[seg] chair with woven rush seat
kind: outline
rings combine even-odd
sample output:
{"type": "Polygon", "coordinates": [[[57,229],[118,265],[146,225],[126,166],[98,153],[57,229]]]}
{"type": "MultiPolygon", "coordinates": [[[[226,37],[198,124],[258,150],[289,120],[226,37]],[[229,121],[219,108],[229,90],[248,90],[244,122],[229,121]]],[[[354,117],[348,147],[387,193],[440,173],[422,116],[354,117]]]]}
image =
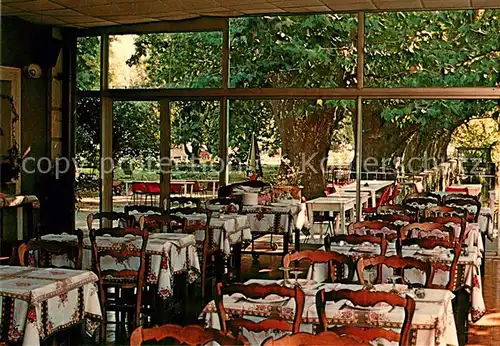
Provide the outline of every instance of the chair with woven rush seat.
{"type": "Polygon", "coordinates": [[[302,332],[290,335],[286,335],[278,339],[268,338],[263,344],[263,346],[299,346],[304,345],[325,346],[329,346],[333,345],[337,346],[370,345],[370,343],[364,341],[352,335],[341,336],[333,332],[326,331],[318,334],[311,334],[302,332]]]}
{"type": "Polygon", "coordinates": [[[186,219],[175,215],[161,214],[163,215],[143,215],[139,220],[139,225],[140,229],[146,229],[153,233],[185,233],[186,227],[186,219]]]}
{"type": "Polygon", "coordinates": [[[146,258],[145,254],[149,235],[148,231],[132,228],[101,228],[101,229],[90,229],[90,239],[92,247],[92,259],[94,271],[98,277],[100,301],[104,311],[103,315],[104,319],[101,325],[101,332],[100,337],[106,339],[106,324],[108,323],[107,314],[108,311],[115,311],[116,315],[115,320],[117,324],[125,321],[120,321],[120,316],[128,315],[128,323],[134,327],[139,326],[141,316],[142,292],[145,279],[146,263],[146,258]],[[97,237],[101,237],[107,235],[114,237],[127,237],[132,236],[131,241],[136,237],[141,237],[141,246],[139,248],[125,240],[115,248],[105,247],[100,247],[97,241],[97,237]],[[114,268],[118,263],[122,264],[124,269],[119,270],[115,269],[107,269],[105,262],[109,261],[109,257],[114,258],[113,265],[114,268]],[[134,259],[139,261],[137,269],[129,269],[130,265],[123,265],[134,259]],[[125,290],[129,290],[133,294],[126,294],[125,290]],[[135,296],[135,300],[130,298],[135,296]]]}
{"type": "Polygon", "coordinates": [[[221,330],[227,334],[230,330],[235,337],[244,328],[251,332],[258,332],[270,330],[278,330],[287,332],[298,333],[300,329],[305,302],[305,293],[297,286],[294,288],[288,288],[277,284],[261,285],[256,283],[247,285],[245,284],[235,284],[224,286],[220,282],[217,285],[217,292],[215,299],[221,330]],[[236,293],[241,294],[248,298],[256,299],[260,298],[264,298],[272,294],[282,297],[295,298],[295,313],[292,324],[286,320],[273,317],[267,318],[259,322],[254,322],[242,317],[230,318],[223,304],[223,295],[234,295],[236,293]]]}
{"type": "Polygon", "coordinates": [[[400,214],[370,214],[372,215],[367,215],[365,219],[367,220],[374,221],[383,221],[392,223],[397,224],[407,224],[416,221],[414,218],[408,215],[400,214]]]}
{"type": "Polygon", "coordinates": [[[425,222],[421,223],[414,223],[403,226],[400,230],[399,235],[399,242],[407,238],[424,238],[428,237],[438,239],[445,239],[451,241],[455,241],[455,231],[452,227],[445,224],[434,222],[425,222]]]}
{"type": "Polygon", "coordinates": [[[130,346],[140,346],[144,342],[155,340],[157,342],[170,338],[175,340],[182,344],[193,345],[205,345],[210,342],[215,341],[217,344],[225,346],[240,345],[249,345],[248,341],[243,336],[236,338],[224,333],[220,330],[216,330],[211,328],[206,328],[196,325],[183,326],[170,324],[166,324],[161,326],[156,326],[149,328],[138,327],[132,334],[130,340],[130,346]]]}
{"type": "MultiPolygon", "coordinates": [[[[367,258],[360,258],[357,264],[357,274],[361,285],[365,285],[364,272],[365,268],[375,266],[379,268],[378,272],[380,273],[380,267],[384,265],[390,268],[400,270],[403,281],[404,283],[404,269],[409,268],[414,268],[424,272],[426,277],[424,286],[427,286],[432,277],[431,272],[431,264],[412,257],[403,257],[395,255],[393,256],[379,256],[367,258]]],[[[382,283],[383,279],[381,275],[377,275],[376,283],[378,284],[382,283]]]]}
{"type": "Polygon", "coordinates": [[[26,255],[30,252],[35,251],[38,253],[38,259],[36,265],[37,267],[46,268],[56,267],[53,263],[53,256],[66,256],[68,261],[74,264],[73,266],[62,265],[57,268],[64,268],[80,270],[82,269],[83,248],[83,231],[77,229],[75,232],[78,241],[74,243],[37,239],[33,239],[19,246],[18,253],[19,260],[21,265],[27,265],[26,255]]]}
{"type": "Polygon", "coordinates": [[[455,228],[455,239],[458,235],[458,237],[463,234],[465,235],[467,224],[466,220],[462,217],[450,216],[435,216],[433,217],[429,217],[421,219],[421,222],[425,223],[428,222],[437,223],[455,228]],[[459,232],[456,231],[459,230],[459,232]]]}
{"type": "MultiPolygon", "coordinates": [[[[289,268],[291,263],[295,261],[300,261],[305,259],[310,261],[310,265],[314,268],[314,264],[319,263],[328,263],[329,275],[332,282],[346,282],[351,283],[354,275],[354,264],[352,259],[348,256],[333,251],[315,250],[304,250],[285,255],[283,259],[283,268],[289,268]],[[348,268],[346,276],[344,266],[344,265],[348,268]]],[[[288,272],[285,270],[285,279],[288,280],[288,272]]]]}
{"type": "Polygon", "coordinates": [[[316,295],[316,307],[319,320],[319,331],[323,332],[330,330],[340,335],[354,336],[366,342],[370,342],[376,339],[381,338],[394,342],[399,342],[399,345],[410,345],[410,333],[411,325],[415,311],[415,300],[409,296],[401,297],[397,294],[386,292],[374,292],[366,290],[353,291],[346,289],[328,291],[320,290],[316,295]],[[344,326],[335,328],[328,328],[329,321],[326,315],[326,302],[331,301],[338,302],[342,300],[348,300],[355,306],[369,307],[383,302],[393,307],[402,307],[404,310],[404,317],[400,333],[393,330],[376,327],[344,326]]]}
{"type": "Polygon", "coordinates": [[[100,220],[102,224],[102,227],[125,227],[129,228],[135,226],[136,221],[134,216],[119,212],[98,212],[100,213],[89,214],[87,217],[87,224],[88,230],[92,229],[94,220],[100,220]],[[109,225],[105,224],[109,222],[109,225]],[[115,225],[112,224],[115,223],[115,225]]]}
{"type": "Polygon", "coordinates": [[[477,201],[481,200],[478,197],[478,196],[467,194],[469,193],[448,193],[442,197],[442,204],[445,205],[446,205],[446,201],[450,200],[451,199],[463,199],[477,201]]]}

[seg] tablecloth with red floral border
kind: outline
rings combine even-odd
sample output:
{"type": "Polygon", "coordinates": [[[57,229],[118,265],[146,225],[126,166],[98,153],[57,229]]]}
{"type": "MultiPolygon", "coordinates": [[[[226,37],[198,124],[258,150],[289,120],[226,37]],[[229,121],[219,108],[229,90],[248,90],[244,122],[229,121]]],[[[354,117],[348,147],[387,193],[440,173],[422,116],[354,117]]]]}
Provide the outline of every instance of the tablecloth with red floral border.
{"type": "MultiPolygon", "coordinates": [[[[187,279],[190,284],[200,276],[200,264],[195,245],[195,239],[193,235],[189,234],[167,233],[152,233],[149,238],[146,250],[146,259],[147,263],[146,278],[147,283],[158,286],[157,292],[161,298],[166,299],[172,296],[172,291],[174,276],[181,273],[187,273],[187,279]]],[[[124,246],[140,248],[142,242],[141,238],[132,236],[120,237],[103,236],[97,238],[98,247],[104,249],[120,248],[124,246]]],[[[139,266],[139,259],[135,257],[121,263],[110,257],[101,259],[101,268],[105,270],[112,269],[116,270],[129,269],[137,270],[139,266]]],[[[92,258],[90,240],[86,235],[84,239],[82,269],[92,270],[91,262],[92,258]]],[[[64,234],[51,234],[42,236],[42,240],[49,240],[76,243],[77,239],[76,235],[64,234]]],[[[60,256],[52,256],[52,265],[57,266],[72,266],[71,260],[65,255],[60,256]]]]}
{"type": "Polygon", "coordinates": [[[2,339],[11,342],[21,342],[25,345],[39,345],[42,340],[60,330],[83,321],[86,318],[102,319],[102,314],[95,283],[98,279],[96,275],[89,271],[80,271],[63,269],[4,266],[0,266],[0,304],[2,308],[0,312],[0,335],[2,339]]]}
{"type": "MultiPolygon", "coordinates": [[[[425,289],[425,297],[421,299],[415,298],[412,291],[405,292],[413,297],[416,302],[415,312],[412,322],[411,345],[458,345],[458,341],[451,301],[455,296],[447,290],[425,289]]],[[[352,325],[377,326],[382,328],[395,329],[400,328],[405,315],[402,308],[398,307],[359,309],[346,305],[346,300],[335,302],[328,302],[325,307],[326,315],[330,325],[352,325]]],[[[268,303],[264,300],[258,303],[247,300],[240,294],[235,294],[231,296],[224,296],[223,304],[227,312],[231,315],[236,315],[256,321],[261,320],[272,315],[277,316],[288,321],[292,321],[295,314],[295,303],[294,299],[273,303],[268,303]]],[[[312,288],[305,291],[306,296],[301,327],[301,331],[312,333],[315,325],[320,324],[315,303],[315,296],[318,288],[312,288]]],[[[206,326],[219,329],[220,325],[215,305],[212,300],[203,310],[201,316],[205,321],[206,326]]],[[[259,344],[265,339],[270,336],[277,338],[283,335],[273,330],[268,332],[249,333],[245,329],[243,333],[253,346],[259,344]]],[[[362,285],[350,285],[334,283],[318,287],[327,291],[342,289],[360,290],[362,285]]],[[[256,283],[262,284],[277,283],[273,280],[249,280],[245,284],[256,283]]],[[[374,289],[382,291],[389,291],[393,285],[376,285],[374,289]]],[[[377,340],[377,346],[381,342],[386,345],[382,340],[377,340]]]]}

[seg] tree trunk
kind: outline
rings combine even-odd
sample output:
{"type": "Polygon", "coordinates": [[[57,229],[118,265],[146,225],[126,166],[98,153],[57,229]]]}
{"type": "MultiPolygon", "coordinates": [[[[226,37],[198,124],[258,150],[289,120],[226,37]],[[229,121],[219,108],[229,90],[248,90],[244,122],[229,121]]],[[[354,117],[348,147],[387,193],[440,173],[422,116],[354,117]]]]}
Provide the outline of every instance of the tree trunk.
{"type": "MultiPolygon", "coordinates": [[[[323,173],[326,165],[331,142],[332,129],[348,112],[344,109],[325,106],[313,105],[309,101],[297,100],[277,100],[272,102],[273,112],[280,132],[282,155],[288,157],[291,166],[300,176],[300,182],[303,186],[303,195],[309,199],[318,197],[324,194],[325,185],[323,173]]],[[[282,165],[280,173],[284,170],[282,165]]]]}

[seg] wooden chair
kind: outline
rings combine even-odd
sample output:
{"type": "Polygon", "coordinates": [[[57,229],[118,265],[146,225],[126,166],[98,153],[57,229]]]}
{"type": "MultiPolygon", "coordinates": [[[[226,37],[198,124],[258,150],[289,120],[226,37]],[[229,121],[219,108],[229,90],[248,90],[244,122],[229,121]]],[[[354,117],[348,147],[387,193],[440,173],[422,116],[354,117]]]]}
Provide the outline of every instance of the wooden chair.
{"type": "Polygon", "coordinates": [[[397,235],[400,228],[401,227],[393,224],[393,223],[381,221],[362,221],[358,222],[354,222],[348,225],[348,234],[369,235],[377,235],[383,233],[387,235],[391,235],[392,234],[397,235]]]}
{"type": "Polygon", "coordinates": [[[374,221],[378,221],[394,223],[406,224],[411,223],[415,221],[415,218],[412,217],[408,215],[400,214],[374,214],[370,215],[367,215],[365,219],[367,220],[374,221]]]}
{"type": "Polygon", "coordinates": [[[318,334],[311,334],[303,332],[290,335],[286,335],[278,339],[273,339],[272,336],[265,340],[263,344],[265,346],[300,346],[304,345],[325,346],[332,346],[330,345],[340,346],[369,345],[371,344],[358,338],[354,335],[349,335],[341,336],[333,332],[326,331],[318,334]]]}
{"type": "Polygon", "coordinates": [[[206,202],[206,209],[207,209],[213,212],[228,213],[237,213],[241,212],[242,208],[241,202],[235,199],[231,198],[222,197],[218,198],[212,199],[206,202]]]}
{"type": "Polygon", "coordinates": [[[76,230],[75,233],[77,237],[77,243],[72,243],[37,239],[33,239],[20,245],[18,249],[18,255],[20,263],[23,267],[28,264],[26,258],[27,253],[31,251],[38,251],[38,256],[37,267],[46,268],[54,267],[52,260],[52,256],[57,256],[66,255],[69,261],[74,263],[74,266],[61,266],[58,268],[63,268],[80,270],[82,269],[83,247],[83,232],[80,230],[76,230]]]}
{"type": "Polygon", "coordinates": [[[477,196],[471,195],[467,193],[448,193],[442,197],[442,204],[445,205],[446,205],[446,201],[456,199],[464,199],[468,200],[479,201],[479,199],[477,196]]]}
{"type": "Polygon", "coordinates": [[[451,241],[455,241],[455,232],[453,228],[444,224],[439,223],[435,222],[425,222],[423,223],[414,223],[403,226],[400,230],[399,235],[399,240],[401,241],[407,238],[424,238],[428,237],[436,239],[446,239],[451,241]]]}
{"type": "Polygon", "coordinates": [[[165,214],[161,215],[143,215],[139,220],[139,225],[140,229],[146,229],[153,233],[185,233],[186,229],[186,219],[178,216],[172,215],[165,214]]]}
{"type": "MultiPolygon", "coordinates": [[[[331,282],[345,282],[352,283],[354,272],[354,265],[351,257],[333,251],[315,250],[304,250],[285,255],[283,258],[283,267],[288,268],[293,261],[308,260],[312,266],[317,263],[328,263],[331,282]],[[346,265],[348,269],[347,276],[344,272],[344,265],[346,265]]],[[[288,272],[285,272],[285,279],[288,279],[288,272]]]]}
{"type": "Polygon", "coordinates": [[[393,186],[393,184],[386,187],[385,188],[382,193],[380,198],[377,201],[375,206],[367,207],[362,209],[364,215],[365,214],[377,213],[377,208],[381,206],[386,204],[390,197],[392,192],[393,186]]]}
{"type": "Polygon", "coordinates": [[[181,326],[170,324],[166,324],[161,326],[155,326],[151,328],[147,328],[139,327],[133,331],[130,340],[130,346],[140,346],[143,342],[154,341],[158,342],[169,338],[174,339],[181,344],[194,345],[205,345],[210,342],[214,341],[218,344],[225,346],[238,345],[250,345],[248,341],[242,336],[235,338],[228,334],[223,333],[221,330],[217,330],[210,328],[204,328],[198,325],[181,326]]]}
{"type": "Polygon", "coordinates": [[[214,241],[212,229],[210,228],[211,212],[207,209],[207,221],[205,225],[205,237],[203,243],[201,263],[201,292],[202,302],[206,304],[207,297],[212,297],[214,292],[213,288],[216,280],[220,279],[220,271],[218,271],[220,262],[217,260],[224,256],[219,249],[213,248],[214,241]],[[209,295],[207,293],[209,287],[209,295]]]}
{"type": "Polygon", "coordinates": [[[100,301],[103,311],[104,320],[101,326],[101,332],[100,337],[106,339],[107,311],[115,311],[116,315],[115,320],[118,325],[119,321],[119,316],[126,313],[129,317],[128,321],[134,328],[139,326],[142,301],[143,286],[145,281],[146,261],[146,249],[149,235],[148,231],[132,228],[102,228],[100,229],[91,229],[89,234],[92,247],[92,256],[94,272],[97,274],[99,287],[100,301]],[[99,248],[96,238],[104,235],[109,235],[113,237],[124,237],[128,235],[138,236],[142,238],[142,243],[140,249],[133,246],[128,246],[125,242],[115,249],[104,248],[99,248]],[[116,270],[112,269],[103,269],[101,266],[101,259],[108,255],[115,259],[117,263],[122,263],[136,257],[139,261],[139,266],[137,270],[129,269],[116,270]],[[124,296],[124,290],[133,290],[132,294],[124,296]],[[110,291],[111,288],[114,292],[110,291]]]}
{"type": "MultiPolygon", "coordinates": [[[[400,271],[403,282],[404,282],[404,269],[409,268],[415,268],[424,272],[426,276],[425,285],[426,287],[431,279],[431,264],[412,257],[403,257],[395,255],[393,256],[379,256],[367,258],[359,258],[357,265],[357,274],[361,285],[365,285],[364,272],[364,268],[372,266],[376,266],[380,274],[381,265],[384,265],[390,268],[400,271]]],[[[375,283],[379,284],[382,283],[382,275],[378,275],[375,283]]]]}
{"type": "Polygon", "coordinates": [[[431,267],[430,275],[425,286],[430,288],[454,290],[456,286],[456,277],[462,242],[458,241],[454,242],[445,240],[424,238],[419,239],[417,238],[410,238],[402,241],[400,247],[416,245],[422,249],[434,249],[438,247],[450,250],[453,254],[451,264],[440,262],[434,262],[430,263],[431,267]],[[433,280],[438,269],[449,273],[449,279],[447,284],[442,285],[434,284],[433,280]]]}
{"type": "Polygon", "coordinates": [[[173,215],[181,214],[185,215],[189,215],[199,213],[203,213],[206,211],[201,208],[186,207],[182,208],[174,208],[170,209],[170,214],[173,215]]]}
{"type": "MultiPolygon", "coordinates": [[[[459,227],[460,231],[459,230],[458,237],[464,238],[465,234],[467,225],[465,218],[458,217],[454,216],[435,216],[433,217],[429,217],[421,219],[421,222],[428,223],[426,222],[438,223],[446,226],[459,227]]],[[[456,229],[455,232],[455,237],[456,239],[457,235],[456,229]]]]}
{"type": "Polygon", "coordinates": [[[408,197],[403,201],[403,205],[419,209],[419,214],[421,214],[425,208],[427,208],[431,206],[438,206],[440,202],[437,198],[431,197],[408,197]]]}
{"type": "Polygon", "coordinates": [[[441,204],[441,195],[437,193],[424,191],[425,192],[418,193],[414,193],[406,197],[405,200],[407,199],[416,198],[427,198],[432,199],[436,201],[438,205],[441,204]]]}
{"type": "Polygon", "coordinates": [[[436,206],[434,207],[426,208],[424,211],[424,217],[433,217],[437,216],[448,217],[455,217],[466,218],[467,220],[467,216],[468,214],[467,209],[458,207],[446,206],[436,206]]]}
{"type": "Polygon", "coordinates": [[[336,301],[347,300],[356,306],[365,306],[363,307],[373,306],[379,303],[384,302],[394,307],[400,307],[404,308],[404,318],[400,332],[373,327],[345,326],[331,329],[336,333],[340,335],[354,336],[365,342],[369,342],[379,338],[383,338],[389,341],[399,342],[400,345],[410,345],[410,332],[412,320],[415,312],[415,300],[409,296],[401,297],[397,294],[386,292],[375,292],[364,290],[353,291],[345,289],[340,290],[334,290],[327,292],[320,290],[316,295],[316,306],[319,319],[319,331],[323,332],[328,330],[328,320],[326,314],[325,307],[327,301],[336,301]]]}
{"type": "MultiPolygon", "coordinates": [[[[89,230],[93,228],[93,220],[100,220],[105,222],[106,220],[111,223],[109,227],[112,227],[112,222],[117,221],[117,226],[120,227],[130,228],[135,226],[136,221],[134,215],[127,215],[126,213],[116,212],[99,212],[101,213],[89,214],[87,217],[87,225],[89,230]]],[[[108,227],[107,224],[102,225],[108,227]]]]}
{"type": "Polygon", "coordinates": [[[305,294],[299,287],[289,288],[276,284],[263,285],[257,284],[235,284],[224,286],[220,282],[217,285],[217,292],[215,299],[221,330],[225,333],[231,331],[233,335],[238,335],[240,330],[244,328],[251,332],[258,332],[270,330],[277,330],[295,333],[299,333],[305,302],[305,294]],[[255,299],[264,298],[271,294],[287,297],[295,299],[295,315],[292,323],[285,320],[273,317],[267,318],[259,322],[254,322],[242,317],[237,317],[233,316],[229,319],[230,315],[226,312],[223,302],[223,296],[235,294],[236,293],[242,294],[246,297],[255,299]]]}
{"type": "Polygon", "coordinates": [[[477,200],[467,199],[447,199],[443,205],[458,208],[464,208],[467,212],[466,220],[469,222],[476,222],[477,224],[481,209],[481,202],[477,200]]]}
{"type": "Polygon", "coordinates": [[[384,205],[377,208],[377,214],[390,214],[395,215],[393,214],[402,215],[407,215],[412,217],[416,217],[419,213],[419,209],[408,205],[396,204],[392,204],[394,205],[384,205]]]}

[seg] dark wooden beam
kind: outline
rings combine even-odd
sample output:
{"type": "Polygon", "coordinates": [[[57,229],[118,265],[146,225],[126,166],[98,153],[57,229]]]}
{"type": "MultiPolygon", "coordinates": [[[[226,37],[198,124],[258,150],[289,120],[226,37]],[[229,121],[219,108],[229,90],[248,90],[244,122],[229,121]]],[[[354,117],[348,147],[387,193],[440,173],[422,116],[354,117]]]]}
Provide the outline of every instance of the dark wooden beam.
{"type": "MultiPolygon", "coordinates": [[[[173,100],[219,100],[225,96],[229,99],[249,100],[270,99],[355,99],[359,97],[366,99],[500,99],[500,87],[454,87],[450,88],[440,87],[423,88],[365,88],[361,89],[353,88],[314,89],[302,88],[270,89],[242,89],[230,88],[226,90],[221,89],[111,89],[103,91],[103,96],[109,97],[115,100],[135,100],[139,101],[148,100],[158,100],[166,98],[173,100]]],[[[77,91],[79,97],[100,97],[99,91],[77,91]]]]}

